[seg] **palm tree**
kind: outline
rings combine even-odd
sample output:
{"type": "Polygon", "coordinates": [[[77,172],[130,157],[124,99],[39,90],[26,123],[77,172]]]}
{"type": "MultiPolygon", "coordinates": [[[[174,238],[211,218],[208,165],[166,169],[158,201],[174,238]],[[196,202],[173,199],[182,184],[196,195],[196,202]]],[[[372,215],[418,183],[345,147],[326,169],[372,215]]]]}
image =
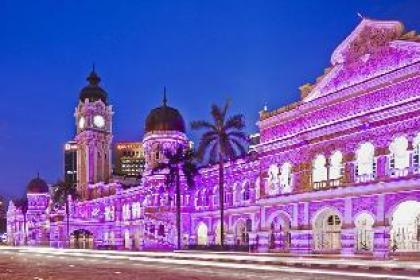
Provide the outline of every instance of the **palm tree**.
{"type": "Polygon", "coordinates": [[[53,196],[53,202],[58,205],[62,206],[64,205],[65,206],[67,222],[67,234],[68,242],[70,241],[69,222],[70,213],[69,204],[69,199],[68,201],[69,195],[73,200],[78,198],[79,197],[76,186],[75,184],[59,180],[55,185],[54,187],[53,196]]]}
{"type": "Polygon", "coordinates": [[[21,210],[23,216],[24,228],[24,232],[23,230],[24,236],[24,245],[27,245],[27,238],[28,240],[27,233],[27,218],[28,204],[28,200],[26,196],[24,196],[21,198],[16,200],[15,202],[15,206],[21,210]]]}
{"type": "Polygon", "coordinates": [[[242,131],[245,127],[244,118],[242,114],[237,114],[230,117],[227,116],[227,112],[230,106],[230,102],[228,100],[223,107],[212,105],[211,110],[212,122],[202,121],[196,121],[191,123],[192,129],[197,130],[205,129],[206,130],[201,137],[198,148],[198,158],[202,160],[202,162],[207,152],[208,156],[209,163],[218,163],[219,173],[219,194],[220,216],[220,228],[221,246],[224,247],[224,163],[228,160],[233,159],[239,156],[246,154],[246,143],[248,143],[248,136],[242,131]]]}
{"type": "Polygon", "coordinates": [[[177,246],[178,250],[181,249],[181,200],[180,179],[181,171],[184,176],[186,180],[188,188],[193,188],[195,175],[197,174],[197,168],[194,161],[194,153],[191,149],[186,149],[180,146],[173,153],[169,150],[165,151],[164,154],[166,161],[158,164],[153,170],[153,172],[164,170],[168,170],[168,173],[166,177],[166,183],[168,187],[175,185],[176,201],[176,216],[177,238],[177,246]]]}

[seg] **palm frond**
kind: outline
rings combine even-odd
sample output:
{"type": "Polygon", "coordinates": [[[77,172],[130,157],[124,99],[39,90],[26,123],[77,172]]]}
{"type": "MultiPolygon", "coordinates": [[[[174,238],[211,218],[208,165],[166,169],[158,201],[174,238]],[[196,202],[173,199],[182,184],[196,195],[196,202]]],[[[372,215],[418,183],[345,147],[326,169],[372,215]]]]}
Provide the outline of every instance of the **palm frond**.
{"type": "Polygon", "coordinates": [[[226,115],[231,103],[231,100],[229,99],[227,99],[222,111],[223,120],[227,119],[226,118],[226,115]]]}
{"type": "Polygon", "coordinates": [[[192,122],[191,123],[191,128],[194,130],[198,130],[207,128],[208,129],[216,131],[216,127],[212,124],[206,121],[194,121],[192,122]]]}
{"type": "Polygon", "coordinates": [[[217,139],[216,135],[215,137],[204,137],[200,139],[199,145],[197,149],[197,158],[201,161],[203,160],[207,150],[209,150],[213,142],[215,142],[217,139]]]}
{"type": "Polygon", "coordinates": [[[242,114],[238,114],[229,118],[226,122],[224,126],[224,129],[227,131],[233,129],[237,130],[241,130],[245,128],[245,123],[244,118],[242,114]]]}
{"type": "Polygon", "coordinates": [[[235,155],[238,156],[242,156],[246,154],[247,153],[244,143],[238,140],[239,139],[231,138],[230,140],[235,148],[240,152],[235,155]]]}
{"type": "Polygon", "coordinates": [[[231,138],[236,138],[241,141],[248,144],[249,142],[249,138],[247,134],[245,132],[236,130],[234,131],[230,131],[227,133],[230,139],[231,138]]]}
{"type": "Polygon", "coordinates": [[[210,150],[209,155],[209,161],[212,165],[213,164],[219,161],[219,144],[216,142],[215,144],[214,142],[210,150]]]}
{"type": "Polygon", "coordinates": [[[232,159],[236,157],[236,153],[234,148],[229,140],[229,139],[226,134],[226,137],[223,138],[220,144],[220,148],[226,160],[232,159]]]}
{"type": "Polygon", "coordinates": [[[220,128],[223,126],[224,120],[224,116],[222,110],[218,105],[214,104],[211,107],[211,115],[213,116],[214,124],[215,122],[215,127],[219,129],[220,128]]]}

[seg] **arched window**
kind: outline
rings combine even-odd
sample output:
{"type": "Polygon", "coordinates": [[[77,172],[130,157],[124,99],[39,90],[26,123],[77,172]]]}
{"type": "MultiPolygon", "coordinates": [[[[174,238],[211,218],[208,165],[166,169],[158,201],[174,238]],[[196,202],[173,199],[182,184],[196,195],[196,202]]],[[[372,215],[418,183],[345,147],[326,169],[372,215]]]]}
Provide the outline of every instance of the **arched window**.
{"type": "Polygon", "coordinates": [[[338,186],[343,175],[343,157],[341,152],[340,151],[336,151],[331,155],[330,159],[329,176],[330,184],[333,186],[338,186]]]}
{"type": "Polygon", "coordinates": [[[203,206],[210,206],[210,195],[205,191],[207,190],[203,190],[202,192],[203,202],[203,206]]]}
{"type": "Polygon", "coordinates": [[[214,187],[213,197],[214,199],[213,204],[214,206],[218,206],[220,201],[219,189],[217,185],[216,187],[214,187]]]}
{"type": "Polygon", "coordinates": [[[326,187],[326,182],[328,178],[327,175],[326,159],[324,155],[321,154],[317,156],[313,162],[312,179],[313,184],[315,189],[320,189],[326,187]]]}
{"type": "Polygon", "coordinates": [[[356,238],[355,247],[357,251],[371,251],[373,248],[373,229],[374,221],[373,217],[369,214],[365,213],[361,213],[355,218],[356,232],[356,238]]]}
{"type": "Polygon", "coordinates": [[[124,204],[122,208],[123,216],[123,220],[129,220],[131,217],[130,209],[130,205],[128,204],[124,204]]]}
{"type": "Polygon", "coordinates": [[[389,167],[391,175],[396,176],[403,176],[408,174],[409,162],[408,142],[407,138],[403,136],[399,136],[393,140],[390,146],[389,167]]]}
{"type": "Polygon", "coordinates": [[[376,161],[374,155],[374,148],[373,144],[367,142],[362,144],[359,148],[356,153],[356,182],[365,182],[371,180],[375,177],[376,173],[376,161]]]}
{"type": "Polygon", "coordinates": [[[106,206],[105,209],[105,221],[113,221],[115,217],[115,210],[114,206],[110,205],[112,206],[106,206]]]}
{"type": "Polygon", "coordinates": [[[132,208],[131,211],[132,217],[133,219],[137,219],[141,217],[141,206],[140,202],[135,202],[132,204],[132,208]]]}
{"type": "Polygon", "coordinates": [[[267,181],[268,185],[268,194],[273,195],[275,195],[279,193],[280,175],[280,171],[277,165],[275,164],[273,164],[269,167],[268,172],[268,177],[267,181]]]}
{"type": "Polygon", "coordinates": [[[235,183],[233,186],[234,199],[234,203],[236,204],[240,203],[241,199],[241,187],[239,183],[235,183]]]}
{"type": "Polygon", "coordinates": [[[290,163],[288,162],[284,162],[280,169],[280,186],[282,189],[282,193],[288,193],[292,191],[292,167],[290,163]]]}
{"type": "Polygon", "coordinates": [[[413,140],[413,164],[414,172],[419,173],[420,173],[420,134],[419,132],[413,140]]]}
{"type": "Polygon", "coordinates": [[[248,182],[246,182],[243,184],[243,188],[242,199],[244,201],[248,201],[250,198],[250,187],[248,182]]]}

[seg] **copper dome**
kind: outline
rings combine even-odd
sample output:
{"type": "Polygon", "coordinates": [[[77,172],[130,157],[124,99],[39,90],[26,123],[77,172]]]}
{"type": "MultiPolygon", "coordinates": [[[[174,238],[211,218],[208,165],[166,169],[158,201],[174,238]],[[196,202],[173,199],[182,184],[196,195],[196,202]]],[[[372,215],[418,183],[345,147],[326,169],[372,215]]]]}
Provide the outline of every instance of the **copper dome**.
{"type": "Polygon", "coordinates": [[[37,194],[38,193],[47,193],[49,192],[49,188],[46,182],[42,179],[41,179],[38,174],[38,177],[35,178],[30,181],[27,187],[27,193],[37,194]]]}
{"type": "Polygon", "coordinates": [[[163,105],[159,107],[152,109],[146,119],[145,124],[145,132],[147,133],[155,131],[177,131],[185,133],[185,123],[183,118],[177,109],[171,107],[167,105],[166,92],[164,95],[163,105]]]}
{"type": "Polygon", "coordinates": [[[90,83],[80,91],[80,101],[84,102],[86,98],[87,99],[91,102],[96,102],[94,101],[102,100],[106,105],[107,103],[107,95],[106,91],[99,86],[99,84],[101,80],[100,78],[95,71],[94,67],[92,71],[89,75],[86,80],[90,83]]]}

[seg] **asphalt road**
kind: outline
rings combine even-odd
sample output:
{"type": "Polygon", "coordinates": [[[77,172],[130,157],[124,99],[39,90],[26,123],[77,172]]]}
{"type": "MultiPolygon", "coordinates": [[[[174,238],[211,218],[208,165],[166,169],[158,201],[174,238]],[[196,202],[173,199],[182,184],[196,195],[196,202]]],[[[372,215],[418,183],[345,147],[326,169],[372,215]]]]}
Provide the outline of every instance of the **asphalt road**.
{"type": "Polygon", "coordinates": [[[349,279],[362,279],[359,277],[327,276],[322,274],[314,275],[310,273],[305,274],[301,273],[292,273],[257,271],[250,269],[228,269],[224,268],[196,266],[192,264],[187,265],[159,264],[142,263],[138,261],[118,260],[109,260],[105,259],[59,256],[29,253],[24,253],[16,251],[0,251],[0,280],[31,280],[50,280],[54,279],[67,280],[96,280],[117,279],[126,280],[130,279],[151,280],[203,280],[212,279],[217,280],[256,279],[297,280],[304,279],[321,280],[338,279],[342,280],[349,279]]]}

